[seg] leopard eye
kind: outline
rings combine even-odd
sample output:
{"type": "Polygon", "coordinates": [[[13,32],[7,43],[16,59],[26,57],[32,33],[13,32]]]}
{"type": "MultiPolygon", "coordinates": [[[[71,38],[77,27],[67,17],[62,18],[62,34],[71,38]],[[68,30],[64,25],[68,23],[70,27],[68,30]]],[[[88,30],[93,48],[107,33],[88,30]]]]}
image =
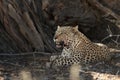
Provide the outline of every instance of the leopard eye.
{"type": "Polygon", "coordinates": [[[57,32],[54,37],[54,39],[57,39],[62,33],[57,34],[57,32]]]}

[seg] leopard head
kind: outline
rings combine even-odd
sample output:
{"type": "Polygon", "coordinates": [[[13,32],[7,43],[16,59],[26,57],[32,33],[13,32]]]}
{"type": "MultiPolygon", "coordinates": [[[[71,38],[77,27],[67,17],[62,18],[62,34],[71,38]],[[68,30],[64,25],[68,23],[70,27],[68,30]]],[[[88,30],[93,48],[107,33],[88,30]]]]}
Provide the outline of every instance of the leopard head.
{"type": "Polygon", "coordinates": [[[69,26],[61,26],[63,27],[58,26],[58,27],[55,34],[54,38],[55,44],[56,42],[56,47],[60,48],[63,47],[69,47],[69,44],[71,44],[75,34],[75,32],[79,31],[78,30],[78,26],[73,27],[69,26]]]}

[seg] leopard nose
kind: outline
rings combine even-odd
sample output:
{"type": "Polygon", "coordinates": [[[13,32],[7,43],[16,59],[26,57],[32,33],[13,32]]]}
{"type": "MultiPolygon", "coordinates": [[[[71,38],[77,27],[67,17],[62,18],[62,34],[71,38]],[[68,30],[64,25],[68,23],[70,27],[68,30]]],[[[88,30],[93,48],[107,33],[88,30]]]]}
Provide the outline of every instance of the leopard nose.
{"type": "Polygon", "coordinates": [[[62,41],[61,40],[60,45],[64,45],[64,41],[62,41]]]}

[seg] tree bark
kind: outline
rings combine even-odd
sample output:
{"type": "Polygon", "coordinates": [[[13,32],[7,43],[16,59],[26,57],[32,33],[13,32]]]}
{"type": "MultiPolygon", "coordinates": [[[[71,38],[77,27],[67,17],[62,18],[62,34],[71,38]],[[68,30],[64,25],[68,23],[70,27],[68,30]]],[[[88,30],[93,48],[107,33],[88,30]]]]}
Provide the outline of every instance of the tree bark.
{"type": "Polygon", "coordinates": [[[52,27],[47,24],[45,24],[45,21],[42,10],[42,1],[40,0],[6,0],[0,0],[0,15],[1,27],[1,32],[4,37],[3,39],[7,40],[3,42],[0,42],[2,45],[6,45],[5,46],[5,48],[4,48],[0,48],[0,52],[27,52],[37,51],[46,52],[44,51],[51,52],[56,52],[56,49],[52,39],[53,37],[53,33],[50,33],[53,31],[49,28],[52,27]],[[46,32],[45,28],[46,29],[49,29],[48,32],[46,32]],[[48,34],[46,34],[49,33],[49,37],[48,34]],[[10,47],[8,48],[6,48],[6,47],[10,47]],[[6,43],[7,41],[7,45],[6,43]]]}

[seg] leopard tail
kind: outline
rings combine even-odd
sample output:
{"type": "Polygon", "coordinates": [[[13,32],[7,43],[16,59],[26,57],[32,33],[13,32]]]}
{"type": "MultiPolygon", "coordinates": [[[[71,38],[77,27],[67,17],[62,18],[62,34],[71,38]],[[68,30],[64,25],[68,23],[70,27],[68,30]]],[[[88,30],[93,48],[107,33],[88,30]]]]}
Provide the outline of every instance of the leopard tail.
{"type": "Polygon", "coordinates": [[[110,52],[113,53],[120,53],[120,50],[119,49],[109,48],[110,52]]]}

